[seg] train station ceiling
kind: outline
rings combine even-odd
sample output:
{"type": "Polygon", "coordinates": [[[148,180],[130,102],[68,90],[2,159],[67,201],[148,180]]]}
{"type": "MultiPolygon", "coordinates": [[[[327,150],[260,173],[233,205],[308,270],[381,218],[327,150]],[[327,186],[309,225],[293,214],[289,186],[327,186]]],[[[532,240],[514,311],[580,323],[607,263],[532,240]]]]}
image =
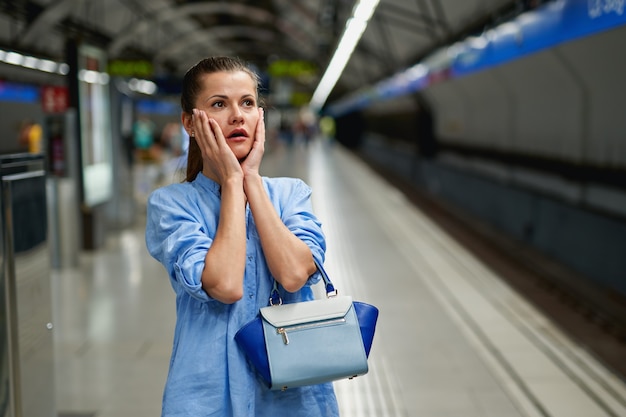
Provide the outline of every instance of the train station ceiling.
{"type": "MultiPolygon", "coordinates": [[[[262,71],[277,67],[276,62],[284,64],[281,68],[305,91],[313,92],[323,74],[355,8],[356,0],[217,0],[209,1],[187,0],[0,0],[0,49],[18,52],[63,62],[67,41],[72,40],[105,49],[109,60],[147,61],[152,64],[155,76],[179,77],[200,58],[211,55],[236,55],[253,63],[262,71]],[[285,70],[293,62],[295,71],[285,70]]],[[[519,12],[530,0],[380,0],[362,37],[331,94],[331,99],[376,82],[417,62],[440,47],[486,29],[519,12]]],[[[12,77],[9,64],[0,63],[0,79],[12,77]]]]}

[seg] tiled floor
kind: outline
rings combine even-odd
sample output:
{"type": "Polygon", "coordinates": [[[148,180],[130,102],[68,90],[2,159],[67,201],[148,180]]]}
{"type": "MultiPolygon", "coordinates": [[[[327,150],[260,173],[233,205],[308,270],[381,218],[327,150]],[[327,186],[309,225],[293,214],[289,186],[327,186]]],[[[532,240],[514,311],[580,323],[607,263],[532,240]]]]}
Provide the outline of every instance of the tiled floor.
{"type": "MultiPolygon", "coordinates": [[[[335,384],[343,416],[454,417],[575,417],[626,416],[626,386],[609,372],[498,279],[493,273],[434,225],[394,189],[341,148],[314,143],[309,150],[277,148],[266,156],[263,167],[265,175],[300,176],[314,188],[314,207],[328,236],[327,269],[340,291],[380,307],[380,318],[370,360],[369,375],[335,384]]],[[[136,226],[118,233],[112,233],[104,249],[81,255],[80,267],[58,270],[52,274],[55,335],[57,409],[62,416],[143,417],[160,415],[160,399],[168,364],[174,321],[174,297],[162,267],[148,256],[143,241],[143,224],[140,216],[136,226]]]]}

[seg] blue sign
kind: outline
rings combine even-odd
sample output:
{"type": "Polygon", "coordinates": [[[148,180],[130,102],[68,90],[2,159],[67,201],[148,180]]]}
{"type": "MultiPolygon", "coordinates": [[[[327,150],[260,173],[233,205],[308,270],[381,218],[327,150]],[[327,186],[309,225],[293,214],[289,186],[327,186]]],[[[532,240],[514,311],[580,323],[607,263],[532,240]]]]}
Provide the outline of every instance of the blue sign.
{"type": "Polygon", "coordinates": [[[172,102],[160,100],[139,100],[137,103],[137,112],[145,114],[170,115],[176,115],[180,113],[180,107],[172,102]]]}
{"type": "Polygon", "coordinates": [[[0,81],[0,101],[34,103],[39,101],[39,89],[38,87],[22,84],[4,82],[0,81]]]}
{"type": "Polygon", "coordinates": [[[452,65],[452,76],[459,76],[491,67],[566,42],[626,24],[626,0],[557,0],[538,9],[524,13],[515,19],[488,31],[478,38],[470,38],[463,43],[452,65]]]}
{"type": "Polygon", "coordinates": [[[626,24],[626,0],[555,0],[537,9],[523,13],[514,19],[487,31],[480,36],[467,38],[463,41],[436,52],[422,62],[374,86],[329,106],[327,113],[333,116],[337,116],[366,107],[373,101],[387,99],[416,92],[442,80],[463,76],[514,60],[566,42],[618,27],[626,24]]]}

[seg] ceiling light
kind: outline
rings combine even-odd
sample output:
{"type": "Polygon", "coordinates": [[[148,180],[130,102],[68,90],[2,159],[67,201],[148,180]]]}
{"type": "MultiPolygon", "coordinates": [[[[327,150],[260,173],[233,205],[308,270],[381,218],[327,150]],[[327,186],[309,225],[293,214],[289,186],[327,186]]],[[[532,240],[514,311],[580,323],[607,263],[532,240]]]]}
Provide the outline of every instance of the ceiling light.
{"type": "Polygon", "coordinates": [[[347,21],[346,28],[330,62],[315,91],[309,105],[313,111],[318,112],[324,104],[346,66],[354,50],[366,28],[369,20],[373,14],[380,0],[360,0],[356,5],[353,12],[353,16],[347,21]]]}
{"type": "Polygon", "coordinates": [[[25,56],[22,63],[22,66],[27,67],[25,68],[36,69],[37,67],[38,59],[31,56],[25,56]]]}
{"type": "Polygon", "coordinates": [[[6,54],[4,61],[7,63],[15,65],[21,65],[24,59],[24,56],[18,53],[14,52],[10,52],[6,54]]]}
{"type": "Polygon", "coordinates": [[[58,71],[58,69],[59,65],[55,62],[50,60],[44,59],[40,59],[37,64],[37,69],[38,69],[45,72],[54,73],[58,71]]]}
{"type": "Polygon", "coordinates": [[[107,73],[90,70],[80,70],[78,74],[78,80],[91,84],[98,84],[105,85],[109,83],[109,76],[107,73]]]}
{"type": "Polygon", "coordinates": [[[9,64],[50,73],[57,73],[63,75],[67,75],[69,68],[68,64],[64,63],[58,63],[47,59],[43,59],[31,56],[26,56],[14,51],[7,51],[0,49],[0,61],[9,64]]]}
{"type": "Polygon", "coordinates": [[[133,91],[149,95],[155,94],[158,88],[155,83],[151,81],[133,78],[128,82],[128,86],[131,91],[133,91]]]}
{"type": "Polygon", "coordinates": [[[58,70],[57,72],[62,75],[67,75],[69,72],[69,65],[66,63],[62,63],[60,64],[59,65],[58,70]]]}

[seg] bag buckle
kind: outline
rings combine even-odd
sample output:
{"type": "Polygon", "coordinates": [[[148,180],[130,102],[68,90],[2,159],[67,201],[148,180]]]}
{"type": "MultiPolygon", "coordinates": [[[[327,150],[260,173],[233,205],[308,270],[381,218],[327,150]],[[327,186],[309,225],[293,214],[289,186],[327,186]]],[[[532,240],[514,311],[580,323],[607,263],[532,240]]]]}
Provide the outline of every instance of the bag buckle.
{"type": "Polygon", "coordinates": [[[338,295],[338,291],[331,282],[327,282],[325,288],[326,286],[326,297],[329,298],[334,297],[338,295]]]}
{"type": "Polygon", "coordinates": [[[278,284],[276,280],[274,280],[272,289],[269,300],[269,305],[272,306],[278,305],[276,306],[282,305],[282,299],[278,290],[278,284]]]}

